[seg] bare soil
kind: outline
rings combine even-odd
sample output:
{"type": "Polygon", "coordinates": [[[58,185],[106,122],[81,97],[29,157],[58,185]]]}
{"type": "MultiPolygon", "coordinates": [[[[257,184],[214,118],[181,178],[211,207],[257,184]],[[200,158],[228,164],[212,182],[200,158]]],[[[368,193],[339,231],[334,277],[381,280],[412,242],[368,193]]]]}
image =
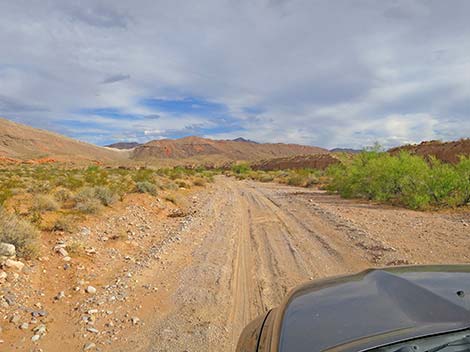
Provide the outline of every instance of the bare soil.
{"type": "Polygon", "coordinates": [[[470,211],[417,212],[365,202],[347,201],[321,191],[274,184],[240,181],[220,176],[213,185],[186,195],[188,204],[180,213],[168,204],[141,198],[130,199],[100,220],[88,225],[94,238],[113,232],[116,226],[133,230],[132,240],[123,242],[107,242],[98,249],[98,254],[72,260],[72,271],[64,271],[58,257],[51,253],[50,260],[28,264],[29,271],[8,287],[17,295],[20,303],[12,308],[0,307],[3,345],[6,350],[81,351],[86,344],[94,343],[90,351],[233,351],[240,332],[249,321],[280,302],[293,287],[308,280],[358,271],[373,266],[436,263],[469,263],[470,211]],[[40,300],[49,312],[46,322],[49,332],[36,343],[31,343],[31,333],[20,330],[8,321],[12,310],[30,306],[40,300]],[[29,281],[32,290],[25,290],[30,298],[24,298],[15,288],[29,281]],[[53,297],[60,288],[66,292],[66,298],[54,303],[53,297]],[[97,288],[97,293],[92,296],[83,292],[83,287],[89,284],[97,288]],[[73,286],[80,286],[80,291],[75,292],[73,286]],[[39,285],[43,296],[37,294],[39,285]],[[89,314],[90,308],[98,311],[89,314]]]}

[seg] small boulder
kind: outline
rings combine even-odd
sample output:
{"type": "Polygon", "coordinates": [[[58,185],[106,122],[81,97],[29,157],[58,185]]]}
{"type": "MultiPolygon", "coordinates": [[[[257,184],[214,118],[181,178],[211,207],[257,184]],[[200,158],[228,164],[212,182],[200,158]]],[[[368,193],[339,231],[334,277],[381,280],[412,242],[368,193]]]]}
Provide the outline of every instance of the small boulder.
{"type": "Polygon", "coordinates": [[[8,257],[12,257],[16,256],[16,249],[14,245],[7,243],[0,243],[0,256],[8,257]]]}
{"type": "Polygon", "coordinates": [[[88,342],[90,343],[86,343],[83,348],[83,351],[88,351],[92,349],[96,348],[96,344],[92,342],[88,342]]]}
{"type": "Polygon", "coordinates": [[[56,251],[62,256],[65,257],[69,256],[69,255],[66,249],[62,247],[58,247],[56,251]]]}
{"type": "Polygon", "coordinates": [[[7,268],[10,268],[15,269],[19,271],[22,271],[25,265],[25,264],[19,261],[11,260],[12,259],[7,259],[4,264],[7,268]]]}
{"type": "Polygon", "coordinates": [[[86,289],[86,292],[91,294],[95,294],[97,290],[96,289],[96,288],[92,286],[88,286],[86,289]]]}

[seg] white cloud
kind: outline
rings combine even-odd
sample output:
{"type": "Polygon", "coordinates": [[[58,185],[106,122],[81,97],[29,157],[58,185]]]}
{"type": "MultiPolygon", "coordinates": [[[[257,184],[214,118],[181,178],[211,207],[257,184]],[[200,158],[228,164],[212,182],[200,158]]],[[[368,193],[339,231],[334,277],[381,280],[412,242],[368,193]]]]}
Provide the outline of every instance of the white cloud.
{"type": "Polygon", "coordinates": [[[160,1],[88,0],[77,3],[53,0],[45,2],[0,2],[0,12],[4,15],[0,24],[0,115],[39,126],[61,130],[58,123],[76,120],[93,124],[93,128],[69,127],[66,132],[75,135],[95,141],[104,140],[110,136],[142,136],[147,131],[194,133],[194,125],[215,129],[209,136],[245,137],[256,140],[304,143],[325,146],[364,146],[376,140],[386,145],[433,138],[453,139],[469,136],[470,55],[470,2],[463,0],[448,2],[436,0],[359,1],[249,0],[234,1],[206,0],[191,2],[182,0],[160,1]],[[223,130],[226,118],[219,120],[203,116],[176,116],[166,111],[155,111],[139,104],[142,98],[163,97],[170,99],[197,97],[225,105],[239,130],[217,132],[217,127],[223,130]],[[127,114],[159,116],[145,121],[120,120],[92,115],[76,115],[75,110],[99,108],[116,108],[127,114]],[[102,124],[103,134],[95,133],[98,124],[102,124]],[[247,107],[260,112],[246,113],[247,107]],[[113,132],[106,131],[108,123],[113,132]]]}

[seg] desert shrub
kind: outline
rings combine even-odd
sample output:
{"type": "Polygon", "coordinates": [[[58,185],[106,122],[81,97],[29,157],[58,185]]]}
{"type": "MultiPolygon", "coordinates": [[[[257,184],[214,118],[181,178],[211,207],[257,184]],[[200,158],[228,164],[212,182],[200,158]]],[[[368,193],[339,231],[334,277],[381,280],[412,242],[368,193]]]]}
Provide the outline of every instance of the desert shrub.
{"type": "Polygon", "coordinates": [[[73,216],[70,215],[66,216],[62,216],[57,219],[54,223],[52,227],[53,232],[54,231],[61,231],[71,233],[75,230],[76,226],[76,218],[73,216]]]}
{"type": "Polygon", "coordinates": [[[44,194],[39,194],[34,197],[33,201],[32,210],[41,212],[46,211],[54,211],[60,208],[60,207],[59,203],[55,200],[53,196],[44,194]]]}
{"type": "Polygon", "coordinates": [[[174,191],[178,189],[178,185],[176,183],[172,182],[167,182],[163,184],[162,183],[161,188],[164,190],[169,190],[174,191]]]}
{"type": "Polygon", "coordinates": [[[81,241],[77,240],[73,240],[73,241],[68,242],[65,248],[67,252],[71,255],[78,256],[83,255],[85,252],[85,244],[81,241]]]}
{"type": "Polygon", "coordinates": [[[16,247],[17,255],[24,257],[32,257],[38,253],[38,246],[37,241],[39,237],[39,232],[35,227],[25,220],[21,219],[15,215],[6,213],[3,209],[0,208],[0,242],[3,242],[12,244],[16,247]]]}
{"type": "Polygon", "coordinates": [[[268,174],[263,174],[259,179],[260,182],[270,182],[274,180],[274,177],[272,175],[268,174]]]}
{"type": "Polygon", "coordinates": [[[179,188],[190,188],[191,186],[190,184],[185,181],[181,180],[176,180],[175,182],[179,188]]]}
{"type": "Polygon", "coordinates": [[[193,185],[198,186],[204,186],[206,183],[206,181],[202,178],[199,177],[197,178],[193,181],[193,185]]]}
{"type": "Polygon", "coordinates": [[[103,205],[108,206],[109,206],[114,203],[118,200],[118,194],[108,187],[106,186],[98,186],[94,188],[94,197],[100,201],[103,205]]]}
{"type": "Polygon", "coordinates": [[[156,185],[150,182],[146,181],[140,181],[142,182],[137,182],[136,185],[137,191],[140,193],[146,193],[150,194],[154,196],[157,195],[157,189],[156,185]]]}
{"type": "Polygon", "coordinates": [[[288,185],[295,186],[304,186],[305,182],[305,177],[300,175],[293,175],[289,177],[288,176],[287,183],[288,185]]]}
{"type": "Polygon", "coordinates": [[[78,201],[77,202],[75,206],[75,209],[79,212],[86,214],[95,214],[99,212],[102,208],[103,207],[101,202],[97,199],[93,198],[86,198],[78,201]]]}
{"type": "Polygon", "coordinates": [[[103,206],[108,206],[112,204],[117,201],[119,197],[117,193],[107,186],[97,186],[93,187],[84,187],[79,190],[76,195],[75,198],[76,203],[87,203],[93,204],[88,201],[95,200],[99,201],[103,206]]]}
{"type": "Polygon", "coordinates": [[[342,196],[347,198],[356,197],[365,198],[379,201],[400,204],[413,209],[424,209],[429,207],[458,206],[467,204],[470,199],[470,163],[467,158],[462,158],[457,165],[446,164],[432,158],[429,162],[419,156],[415,156],[405,152],[393,156],[384,152],[366,151],[340,164],[330,166],[327,173],[329,177],[328,189],[338,192],[342,196]]]}
{"type": "Polygon", "coordinates": [[[239,163],[232,166],[231,169],[232,172],[238,175],[245,174],[251,171],[251,168],[248,164],[244,163],[239,163]]]}
{"type": "Polygon", "coordinates": [[[65,202],[70,200],[73,199],[73,193],[69,190],[63,187],[59,187],[59,188],[55,190],[53,194],[55,199],[60,202],[65,202]]]}

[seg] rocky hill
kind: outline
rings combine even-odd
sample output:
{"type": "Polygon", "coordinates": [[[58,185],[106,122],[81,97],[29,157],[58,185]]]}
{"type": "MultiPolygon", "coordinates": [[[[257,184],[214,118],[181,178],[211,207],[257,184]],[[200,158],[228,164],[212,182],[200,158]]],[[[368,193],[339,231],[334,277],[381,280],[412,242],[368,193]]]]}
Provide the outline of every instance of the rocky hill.
{"type": "Polygon", "coordinates": [[[215,140],[197,137],[186,137],[181,139],[169,140],[171,139],[156,140],[137,147],[132,151],[132,158],[136,160],[142,160],[146,161],[171,159],[176,160],[215,161],[220,161],[241,160],[250,161],[306,154],[316,154],[329,153],[326,149],[316,147],[293,144],[273,143],[258,143],[246,140],[215,140]]]}
{"type": "Polygon", "coordinates": [[[141,145],[140,143],[134,142],[119,142],[108,145],[107,145],[104,147],[118,149],[123,150],[127,150],[132,149],[141,145]]]}
{"type": "Polygon", "coordinates": [[[271,171],[272,170],[299,169],[308,168],[325,170],[328,166],[341,162],[332,154],[328,154],[322,153],[320,154],[299,155],[288,157],[276,158],[259,161],[251,164],[251,168],[255,170],[271,171]]]}
{"type": "Polygon", "coordinates": [[[54,161],[92,161],[107,162],[125,159],[128,157],[127,152],[116,151],[75,140],[58,134],[24,125],[0,118],[0,159],[9,161],[20,160],[22,161],[34,159],[54,161]]]}
{"type": "Polygon", "coordinates": [[[402,146],[388,150],[390,153],[395,154],[401,151],[407,151],[415,155],[420,155],[425,157],[434,156],[442,161],[450,163],[457,163],[460,155],[470,156],[470,139],[461,139],[461,140],[449,142],[433,141],[426,141],[419,144],[402,146]]]}

